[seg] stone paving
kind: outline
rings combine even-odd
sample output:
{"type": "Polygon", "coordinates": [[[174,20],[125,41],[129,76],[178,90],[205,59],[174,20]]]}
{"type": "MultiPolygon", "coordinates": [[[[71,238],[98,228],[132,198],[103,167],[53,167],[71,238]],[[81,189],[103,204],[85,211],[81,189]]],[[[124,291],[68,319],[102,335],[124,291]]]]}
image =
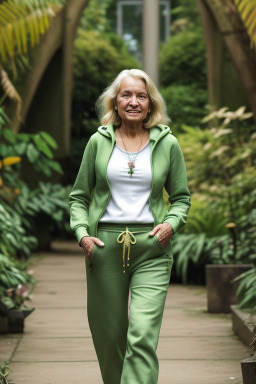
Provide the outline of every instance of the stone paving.
{"type": "MultiPolygon", "coordinates": [[[[76,243],[53,243],[51,252],[44,253],[44,257],[38,258],[34,266],[37,283],[33,294],[31,303],[36,309],[26,320],[25,331],[23,335],[9,335],[1,336],[0,347],[0,361],[11,359],[10,368],[11,372],[10,377],[15,384],[101,384],[102,382],[97,361],[89,331],[86,312],[86,283],[85,278],[84,255],[76,243]]],[[[175,285],[171,284],[168,293],[158,349],[158,353],[160,364],[159,384],[242,384],[240,361],[250,355],[248,348],[238,340],[231,330],[231,320],[229,315],[211,315],[206,312],[206,293],[204,287],[175,285]]]]}

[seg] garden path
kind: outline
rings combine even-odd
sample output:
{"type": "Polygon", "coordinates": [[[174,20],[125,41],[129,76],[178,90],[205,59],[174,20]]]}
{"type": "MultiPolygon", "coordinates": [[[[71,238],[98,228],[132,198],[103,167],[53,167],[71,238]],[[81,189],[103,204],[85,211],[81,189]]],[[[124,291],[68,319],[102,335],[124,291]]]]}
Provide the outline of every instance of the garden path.
{"type": "MultiPolygon", "coordinates": [[[[44,257],[35,256],[36,260],[34,267],[37,283],[32,298],[32,304],[37,309],[26,320],[25,331],[23,335],[18,336],[5,335],[0,342],[0,359],[5,353],[5,359],[11,358],[10,368],[11,372],[10,377],[15,384],[59,384],[63,383],[82,384],[98,384],[102,383],[87,321],[86,308],[86,288],[84,264],[84,255],[76,243],[53,243],[51,252],[44,253],[44,257]]],[[[206,293],[204,287],[192,286],[170,285],[159,342],[158,353],[160,364],[159,384],[242,384],[240,361],[249,356],[248,348],[238,340],[231,330],[231,321],[229,315],[209,315],[206,311],[206,293]]]]}

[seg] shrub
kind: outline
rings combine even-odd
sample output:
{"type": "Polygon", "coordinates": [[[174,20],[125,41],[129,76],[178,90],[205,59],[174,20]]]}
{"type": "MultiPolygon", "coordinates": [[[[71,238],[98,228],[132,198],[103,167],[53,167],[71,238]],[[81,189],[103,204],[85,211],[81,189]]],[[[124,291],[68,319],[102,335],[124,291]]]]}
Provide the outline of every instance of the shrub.
{"type": "Polygon", "coordinates": [[[196,5],[194,0],[171,0],[171,4],[172,8],[171,12],[172,20],[172,24],[173,24],[177,21],[182,20],[186,20],[193,25],[201,26],[201,21],[199,13],[196,5]]]}
{"type": "MultiPolygon", "coordinates": [[[[180,277],[183,283],[191,282],[193,283],[204,282],[204,270],[205,264],[252,264],[256,265],[256,190],[253,190],[249,195],[240,200],[240,206],[244,208],[244,213],[237,221],[236,225],[226,225],[227,221],[223,207],[217,204],[207,204],[206,202],[192,201],[192,206],[191,213],[188,218],[188,223],[180,232],[175,235],[172,241],[175,264],[174,264],[176,276],[180,277]],[[229,235],[227,232],[227,227],[231,227],[229,235]]],[[[242,305],[247,304],[255,294],[252,297],[252,290],[251,283],[255,284],[255,275],[250,275],[241,286],[239,293],[243,298],[242,305]],[[250,291],[247,296],[247,289],[250,291]]],[[[243,212],[241,207],[240,212],[243,212]]]]}
{"type": "Polygon", "coordinates": [[[51,175],[53,171],[62,172],[60,165],[53,158],[54,156],[52,150],[58,146],[49,134],[42,132],[35,134],[14,134],[7,126],[6,117],[2,109],[0,109],[0,134],[1,142],[0,147],[1,151],[0,164],[0,252],[7,256],[28,257],[37,244],[37,239],[40,234],[40,229],[44,217],[48,215],[48,224],[50,220],[52,230],[56,233],[71,233],[68,225],[69,217],[68,195],[71,187],[64,188],[59,185],[55,185],[48,183],[40,183],[34,190],[30,189],[26,183],[20,177],[23,161],[24,159],[29,161],[37,172],[40,171],[47,175],[51,175]]]}
{"type": "Polygon", "coordinates": [[[160,83],[162,87],[167,87],[173,84],[191,85],[193,84],[199,88],[205,89],[207,84],[206,55],[203,33],[202,29],[197,27],[198,28],[189,28],[173,36],[171,36],[167,42],[163,44],[160,50],[160,83]]]}
{"type": "Polygon", "coordinates": [[[205,118],[205,122],[211,122],[212,127],[203,129],[196,127],[183,126],[184,134],[179,135],[179,139],[185,157],[187,166],[190,186],[191,190],[202,194],[206,200],[221,202],[222,206],[228,206],[230,221],[235,221],[243,214],[244,210],[239,203],[245,195],[251,192],[255,186],[256,135],[255,129],[245,121],[251,117],[251,113],[245,113],[245,107],[241,107],[237,111],[231,112],[224,108],[209,115],[209,117],[205,118]]]}
{"type": "Polygon", "coordinates": [[[256,205],[255,178],[256,144],[256,136],[254,128],[248,122],[251,117],[251,113],[246,113],[245,108],[241,107],[236,111],[232,112],[224,108],[209,115],[204,121],[212,125],[205,128],[182,126],[184,133],[179,135],[179,139],[186,161],[190,188],[193,193],[192,198],[192,209],[188,219],[188,223],[182,232],[173,238],[173,248],[176,261],[176,273],[181,276],[183,281],[188,281],[193,277],[191,270],[197,274],[196,279],[202,279],[199,275],[204,273],[204,264],[209,263],[221,264],[238,263],[256,263],[256,242],[255,238],[256,224],[256,216],[255,209],[256,205]],[[227,222],[232,222],[229,235],[224,227],[227,222]]]}
{"type": "Polygon", "coordinates": [[[87,135],[90,131],[91,119],[96,119],[95,106],[95,102],[102,92],[113,79],[121,70],[134,67],[139,68],[138,62],[129,55],[121,39],[113,35],[108,35],[108,38],[103,36],[96,32],[79,30],[78,35],[74,44],[74,68],[73,72],[74,82],[72,116],[72,137],[81,137],[87,135]]]}
{"type": "Polygon", "coordinates": [[[205,264],[213,263],[218,261],[220,251],[218,245],[218,240],[223,237],[228,237],[225,225],[227,220],[223,215],[222,207],[216,207],[216,205],[209,205],[207,202],[198,200],[192,196],[192,204],[191,208],[186,226],[173,237],[172,241],[175,264],[174,262],[175,275],[185,283],[199,283],[201,284],[205,282],[204,273],[205,264]]]}
{"type": "Polygon", "coordinates": [[[175,135],[181,132],[183,124],[194,126],[200,125],[202,119],[205,115],[205,108],[208,101],[207,90],[198,88],[196,85],[181,85],[173,84],[168,87],[161,90],[161,93],[166,101],[168,113],[171,119],[171,128],[175,135]]]}

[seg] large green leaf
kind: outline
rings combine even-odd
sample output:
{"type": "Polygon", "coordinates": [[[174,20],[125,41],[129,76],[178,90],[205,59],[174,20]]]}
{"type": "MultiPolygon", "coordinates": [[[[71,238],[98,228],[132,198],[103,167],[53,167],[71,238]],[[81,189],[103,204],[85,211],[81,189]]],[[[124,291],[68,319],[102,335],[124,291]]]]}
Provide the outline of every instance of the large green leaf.
{"type": "Polygon", "coordinates": [[[22,155],[26,152],[27,146],[26,142],[21,142],[17,144],[14,147],[14,149],[18,155],[22,155]]]}
{"type": "Polygon", "coordinates": [[[5,139],[9,142],[13,144],[16,142],[16,137],[14,133],[9,129],[4,129],[3,131],[3,135],[5,139]]]}
{"type": "Polygon", "coordinates": [[[39,154],[38,150],[35,147],[31,142],[28,146],[27,151],[27,155],[30,162],[32,163],[38,158],[39,154]]]}
{"type": "Polygon", "coordinates": [[[49,147],[46,143],[40,136],[38,133],[37,135],[33,136],[33,139],[38,149],[45,154],[48,158],[53,159],[53,154],[49,147]]]}
{"type": "Polygon", "coordinates": [[[48,145],[54,149],[57,149],[58,147],[57,143],[53,138],[51,135],[46,132],[42,131],[39,132],[43,139],[46,141],[48,145]]]}
{"type": "Polygon", "coordinates": [[[61,174],[63,174],[63,171],[60,164],[56,161],[49,161],[48,164],[50,168],[57,172],[61,174]]]}
{"type": "Polygon", "coordinates": [[[19,133],[18,136],[18,140],[25,142],[31,141],[30,140],[30,136],[31,138],[30,134],[24,133],[19,133]]]}
{"type": "Polygon", "coordinates": [[[15,304],[11,298],[7,296],[1,298],[1,302],[5,304],[8,309],[12,309],[15,308],[15,304]]]}

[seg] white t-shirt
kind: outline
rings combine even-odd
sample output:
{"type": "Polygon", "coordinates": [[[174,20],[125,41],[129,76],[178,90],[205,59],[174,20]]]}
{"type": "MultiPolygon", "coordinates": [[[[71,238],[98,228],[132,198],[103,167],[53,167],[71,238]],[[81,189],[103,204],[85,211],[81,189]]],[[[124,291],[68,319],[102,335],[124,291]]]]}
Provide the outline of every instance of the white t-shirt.
{"type": "Polygon", "coordinates": [[[149,207],[149,198],[151,190],[152,180],[152,175],[150,154],[150,142],[144,148],[137,153],[129,153],[130,160],[127,153],[116,144],[115,146],[108,164],[107,173],[111,191],[111,196],[105,211],[99,222],[118,223],[154,223],[154,219],[149,207]],[[128,162],[131,160],[135,161],[134,173],[132,175],[128,174],[129,170],[128,162]]]}

